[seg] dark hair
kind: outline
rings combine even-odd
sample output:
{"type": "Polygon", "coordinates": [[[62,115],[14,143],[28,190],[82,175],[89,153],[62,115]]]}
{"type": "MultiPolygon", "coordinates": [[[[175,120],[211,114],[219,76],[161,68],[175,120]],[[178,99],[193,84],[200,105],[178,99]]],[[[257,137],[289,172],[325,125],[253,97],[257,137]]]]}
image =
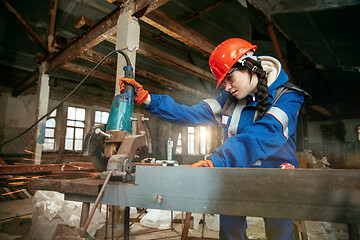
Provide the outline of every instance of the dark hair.
{"type": "Polygon", "coordinates": [[[251,81],[253,73],[257,74],[258,78],[257,90],[258,94],[258,99],[257,110],[258,114],[255,120],[256,121],[260,120],[266,113],[268,106],[268,89],[266,73],[263,69],[260,60],[258,61],[249,58],[244,59],[246,60],[243,68],[247,69],[250,72],[251,76],[250,81],[251,81]]]}

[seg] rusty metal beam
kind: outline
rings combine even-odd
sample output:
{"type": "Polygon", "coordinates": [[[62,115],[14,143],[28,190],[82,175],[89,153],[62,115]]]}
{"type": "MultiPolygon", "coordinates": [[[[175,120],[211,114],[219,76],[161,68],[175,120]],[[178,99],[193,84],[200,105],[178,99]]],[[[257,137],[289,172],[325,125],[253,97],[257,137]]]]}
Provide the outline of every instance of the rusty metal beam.
{"type": "Polygon", "coordinates": [[[143,21],[149,24],[172,37],[199,51],[209,56],[214,49],[215,49],[216,45],[210,41],[205,37],[201,35],[197,32],[183,24],[179,21],[173,18],[167,14],[163,11],[157,9],[146,15],[140,18],[143,21]]]}
{"type": "MultiPolygon", "coordinates": [[[[129,183],[125,184],[115,181],[110,182],[101,201],[104,204],[191,212],[206,213],[215,213],[229,215],[280,218],[359,224],[360,220],[360,170],[308,169],[296,169],[292,170],[274,169],[213,168],[169,167],[137,166],[135,183],[129,183]],[[290,183],[291,186],[283,187],[284,183],[290,183]]],[[[91,194],[83,192],[69,191],[62,187],[51,189],[64,193],[67,200],[83,201],[88,202],[94,201],[97,194],[95,190],[101,183],[96,184],[94,180],[87,187],[92,187],[91,194]]],[[[48,191],[48,186],[44,187],[48,191]]]]}
{"type": "Polygon", "coordinates": [[[6,8],[14,17],[18,23],[24,30],[31,40],[35,42],[37,45],[41,47],[41,49],[47,52],[47,46],[43,40],[33,29],[23,18],[16,10],[16,9],[11,6],[6,0],[2,0],[2,2],[6,8]]]}

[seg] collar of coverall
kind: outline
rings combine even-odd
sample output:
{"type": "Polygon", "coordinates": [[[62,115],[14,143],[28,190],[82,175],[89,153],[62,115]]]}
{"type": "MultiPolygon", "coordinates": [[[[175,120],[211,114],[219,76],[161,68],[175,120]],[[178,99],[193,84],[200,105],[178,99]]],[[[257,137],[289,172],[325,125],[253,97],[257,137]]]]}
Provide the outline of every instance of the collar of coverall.
{"type": "Polygon", "coordinates": [[[267,56],[259,56],[259,57],[261,60],[261,64],[264,70],[266,71],[268,83],[266,84],[269,86],[276,80],[281,70],[281,64],[278,60],[273,57],[267,56]]]}

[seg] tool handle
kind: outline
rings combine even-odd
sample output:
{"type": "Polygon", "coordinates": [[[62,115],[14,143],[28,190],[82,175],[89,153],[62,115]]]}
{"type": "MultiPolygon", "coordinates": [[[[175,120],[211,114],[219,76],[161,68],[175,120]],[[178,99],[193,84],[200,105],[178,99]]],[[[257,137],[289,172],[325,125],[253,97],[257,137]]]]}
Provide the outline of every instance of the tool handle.
{"type": "Polygon", "coordinates": [[[124,66],[123,69],[125,73],[125,78],[128,78],[133,79],[133,67],[128,65],[126,66],[124,66]]]}
{"type": "MultiPolygon", "coordinates": [[[[127,65],[123,67],[123,69],[125,73],[124,76],[125,74],[125,78],[128,78],[133,79],[134,75],[133,74],[133,67],[129,65],[127,65]]],[[[128,90],[133,90],[133,87],[128,85],[127,85],[125,89],[128,90]]]]}

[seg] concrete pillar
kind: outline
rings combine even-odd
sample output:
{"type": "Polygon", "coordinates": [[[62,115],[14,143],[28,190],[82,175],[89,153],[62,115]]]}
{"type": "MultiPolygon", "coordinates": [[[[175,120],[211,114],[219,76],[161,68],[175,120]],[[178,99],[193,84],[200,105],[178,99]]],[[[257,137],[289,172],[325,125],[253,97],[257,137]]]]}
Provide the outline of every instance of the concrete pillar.
{"type": "MultiPolygon", "coordinates": [[[[117,24],[116,44],[116,48],[125,52],[128,56],[135,71],[136,51],[139,47],[140,35],[140,27],[137,18],[131,16],[133,12],[128,11],[123,13],[119,17],[117,24]]],[[[116,78],[115,95],[120,93],[119,83],[119,79],[124,76],[124,72],[123,68],[126,64],[125,58],[120,54],[118,55],[116,78]]]]}
{"type": "MultiPolygon", "coordinates": [[[[132,17],[132,11],[126,11],[121,14],[118,19],[117,25],[116,44],[116,49],[121,50],[127,54],[131,62],[131,64],[134,69],[134,78],[135,76],[135,71],[136,51],[139,47],[140,35],[140,28],[137,17],[132,17]]],[[[116,82],[115,91],[115,95],[120,94],[119,79],[124,76],[124,72],[123,68],[126,64],[124,56],[118,53],[117,60],[116,82]]],[[[124,219],[120,216],[124,216],[124,207],[116,206],[114,211],[120,213],[115,218],[115,220],[121,223],[124,223],[124,219]]]]}
{"type": "MultiPolygon", "coordinates": [[[[47,62],[44,62],[40,65],[39,70],[39,75],[37,93],[37,95],[36,119],[40,118],[47,113],[48,109],[49,95],[50,86],[49,88],[49,77],[50,76],[45,73],[47,69],[47,62]]],[[[35,164],[40,164],[41,162],[42,150],[45,139],[46,118],[44,119],[38,123],[36,132],[36,136],[35,143],[36,141],[35,154],[35,164]]]]}

